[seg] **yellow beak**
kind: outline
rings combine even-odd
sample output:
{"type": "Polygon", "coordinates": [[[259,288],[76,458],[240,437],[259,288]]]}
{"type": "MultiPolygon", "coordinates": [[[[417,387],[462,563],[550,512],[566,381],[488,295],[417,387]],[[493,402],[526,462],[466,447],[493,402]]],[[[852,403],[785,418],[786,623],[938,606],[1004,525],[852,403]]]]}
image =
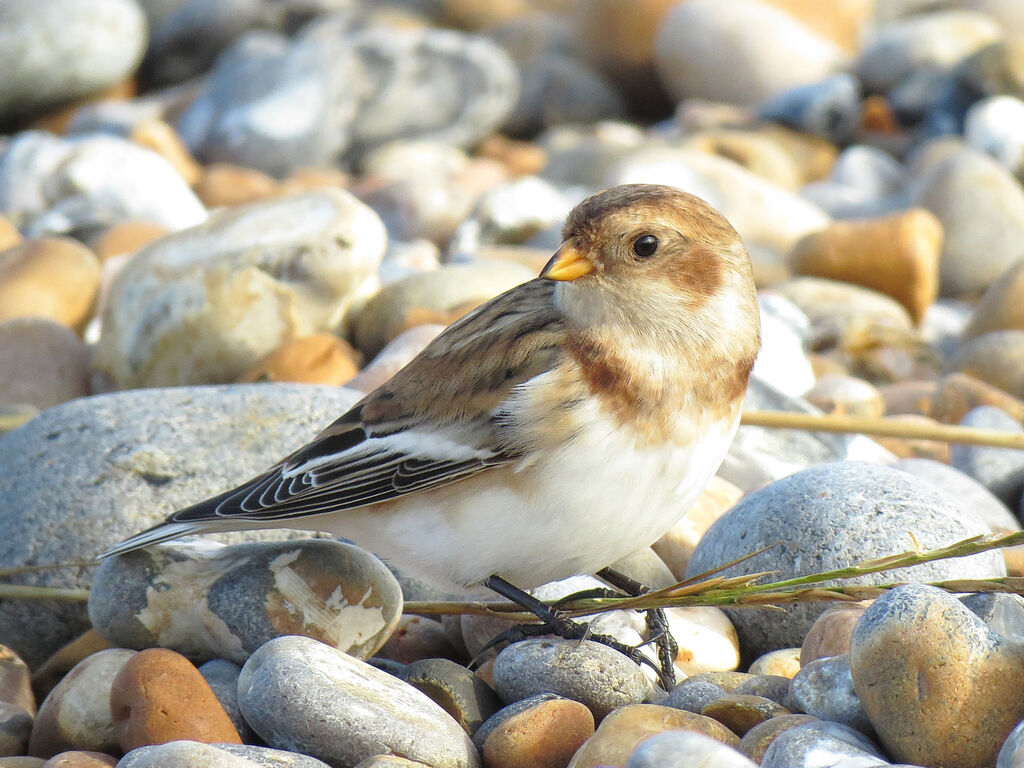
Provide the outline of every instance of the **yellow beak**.
{"type": "Polygon", "coordinates": [[[594,271],[594,264],[570,242],[566,240],[557,251],[541,272],[540,277],[560,281],[571,281],[594,271]]]}

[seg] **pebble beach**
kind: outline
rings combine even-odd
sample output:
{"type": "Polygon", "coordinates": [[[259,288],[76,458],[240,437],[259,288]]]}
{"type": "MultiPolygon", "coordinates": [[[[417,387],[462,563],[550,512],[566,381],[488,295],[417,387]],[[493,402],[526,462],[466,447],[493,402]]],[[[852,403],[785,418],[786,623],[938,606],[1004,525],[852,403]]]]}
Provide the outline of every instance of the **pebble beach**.
{"type": "MultiPolygon", "coordinates": [[[[782,606],[670,606],[677,684],[665,691],[652,670],[595,641],[538,637],[487,647],[511,622],[483,611],[445,612],[438,604],[471,599],[438,591],[348,541],[277,529],[196,537],[95,562],[95,555],[179,509],[247,480],[292,452],[406,364],[448,325],[492,297],[535,277],[559,245],[565,216],[586,196],[621,183],[669,184],[709,201],[739,231],[753,264],[763,334],[744,409],[862,418],[919,429],[951,424],[1024,436],[1024,0],[5,0],[0,3],[0,768],[850,768],[1024,768],[1024,598],[1009,591],[971,591],[971,581],[1024,576],[1024,548],[1008,547],[855,576],[843,586],[891,586],[867,599],[803,600],[782,606]]],[[[611,565],[655,590],[704,574],[788,579],[1023,529],[1024,450],[932,440],[744,425],[700,499],[653,545],[611,565]]],[[[616,609],[593,616],[593,630],[634,646],[650,640],[643,613],[616,609]]],[[[546,602],[607,585],[583,574],[532,590],[546,602]]]]}

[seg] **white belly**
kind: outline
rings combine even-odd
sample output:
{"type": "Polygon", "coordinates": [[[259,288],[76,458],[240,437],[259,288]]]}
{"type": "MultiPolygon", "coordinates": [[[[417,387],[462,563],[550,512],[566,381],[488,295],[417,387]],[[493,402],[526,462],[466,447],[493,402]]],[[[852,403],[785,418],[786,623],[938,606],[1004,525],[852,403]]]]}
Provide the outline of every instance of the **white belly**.
{"type": "Polygon", "coordinates": [[[525,468],[502,467],[420,495],[336,516],[328,531],[349,538],[393,563],[405,573],[446,588],[475,584],[493,573],[524,589],[573,575],[592,573],[655,541],[687,511],[721,463],[734,434],[737,421],[710,423],[700,444],[640,449],[605,416],[595,415],[572,443],[543,455],[525,468]]]}

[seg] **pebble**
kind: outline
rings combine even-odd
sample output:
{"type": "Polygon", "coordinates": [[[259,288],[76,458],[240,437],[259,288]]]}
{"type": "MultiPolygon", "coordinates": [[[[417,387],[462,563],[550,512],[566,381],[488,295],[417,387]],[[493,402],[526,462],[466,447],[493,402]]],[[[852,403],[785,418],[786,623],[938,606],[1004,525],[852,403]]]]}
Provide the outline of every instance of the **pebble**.
{"type": "Polygon", "coordinates": [[[122,750],[126,752],[141,746],[184,740],[212,743],[242,743],[237,731],[202,675],[185,657],[173,651],[161,648],[150,648],[135,655],[122,666],[111,686],[110,707],[114,731],[122,750]]]}
{"type": "Polygon", "coordinates": [[[879,28],[867,39],[857,62],[857,74],[867,91],[885,93],[918,70],[948,70],[966,57],[1003,36],[999,26],[990,16],[972,11],[950,10],[914,16],[891,22],[879,28]]]}
{"type": "Polygon", "coordinates": [[[785,704],[789,690],[791,677],[775,674],[747,672],[752,676],[739,684],[732,692],[737,695],[751,695],[766,698],[780,704],[785,704]]]}
{"type": "Polygon", "coordinates": [[[958,348],[947,362],[948,368],[980,379],[1018,398],[1024,397],[1024,330],[1004,330],[990,332],[974,338],[966,342],[958,348]]]}
{"type": "Polygon", "coordinates": [[[213,214],[205,224],[167,236],[136,254],[114,280],[103,315],[103,331],[94,354],[93,368],[121,388],[232,381],[289,338],[332,329],[340,324],[351,307],[377,288],[376,271],[384,252],[385,230],[376,214],[345,191],[324,190],[223,210],[213,214]]]}
{"type": "Polygon", "coordinates": [[[1012,266],[988,285],[981,297],[973,307],[969,322],[963,332],[963,339],[968,340],[999,330],[1024,330],[1024,262],[1012,266]]]}
{"type": "Polygon", "coordinates": [[[1021,66],[1021,52],[1024,42],[1018,35],[1009,35],[982,47],[961,61],[954,70],[958,82],[971,92],[984,96],[995,96],[1003,94],[1018,97],[1024,96],[1024,70],[1021,66]]]}
{"type": "Polygon", "coordinates": [[[622,765],[637,746],[649,737],[660,733],[682,731],[698,733],[712,738],[728,746],[736,746],[739,742],[738,737],[721,724],[711,718],[667,707],[649,704],[636,704],[617,708],[603,720],[594,735],[575,754],[566,768],[595,768],[599,766],[622,765]]]}
{"type": "Polygon", "coordinates": [[[854,729],[839,723],[817,721],[798,724],[781,730],[764,752],[759,768],[814,768],[825,765],[831,766],[854,765],[858,768],[870,768],[890,765],[877,745],[854,729]]]}
{"type": "Polygon", "coordinates": [[[0,403],[11,405],[31,405],[41,410],[89,394],[89,350],[80,338],[66,326],[53,320],[37,317],[23,317],[0,322],[0,359],[5,360],[0,370],[0,403]]]}
{"type": "Polygon", "coordinates": [[[671,690],[665,698],[661,700],[660,705],[700,714],[706,706],[728,694],[723,687],[710,681],[690,678],[684,681],[671,690]]]}
{"type": "Polygon", "coordinates": [[[16,135],[0,156],[0,210],[28,237],[74,234],[127,220],[140,219],[174,230],[199,224],[206,218],[206,210],[175,169],[158,154],[117,136],[90,134],[62,138],[40,131],[26,131],[16,135]]]}
{"type": "Polygon", "coordinates": [[[798,672],[801,666],[801,658],[800,649],[794,648],[781,648],[761,655],[748,666],[748,673],[753,675],[779,677],[790,679],[798,672]]]}
{"type": "Polygon", "coordinates": [[[647,739],[631,752],[623,768],[689,768],[696,765],[718,768],[754,768],[755,764],[751,762],[730,746],[698,733],[671,731],[665,733],[657,734],[647,739]]]}
{"type": "MultiPolygon", "coordinates": [[[[830,606],[819,615],[805,635],[800,649],[799,660],[801,667],[817,660],[849,653],[850,640],[854,627],[866,608],[864,603],[837,603],[830,606]]],[[[926,460],[904,460],[908,461],[928,461],[926,460]]]]}
{"type": "Polygon", "coordinates": [[[447,325],[477,305],[519,284],[535,277],[534,273],[519,265],[499,262],[478,262],[465,264],[453,264],[436,271],[414,274],[385,286],[362,307],[354,319],[352,339],[356,347],[369,358],[378,354],[386,344],[403,332],[417,325],[428,324],[447,325]]]}
{"type": "MultiPolygon", "coordinates": [[[[51,409],[25,426],[0,438],[0,463],[9,470],[0,477],[0,528],[9,534],[0,540],[0,561],[11,567],[32,563],[88,560],[110,545],[164,519],[170,511],[219,492],[255,475],[315,435],[334,414],[344,412],[362,395],[335,387],[265,384],[258,387],[244,386],[141,390],[74,400],[51,409]],[[235,451],[230,462],[223,461],[224,445],[244,445],[247,449],[235,451]],[[55,484],[46,479],[53,466],[61,466],[62,482],[55,484]],[[59,538],[50,534],[55,524],[64,532],[59,538]]],[[[32,668],[89,627],[84,603],[21,600],[0,603],[0,642],[13,648],[32,668]]],[[[75,588],[89,587],[89,577],[71,569],[9,578],[11,582],[75,588]]],[[[231,534],[219,540],[238,541],[285,537],[280,530],[231,534]]]]}
{"type": "MultiPolygon", "coordinates": [[[[976,480],[1011,509],[1016,509],[1021,496],[1021,490],[1024,485],[1024,454],[1017,450],[977,445],[955,445],[951,446],[951,465],[976,480]]],[[[961,425],[1024,434],[1024,428],[1014,419],[997,407],[981,406],[970,411],[961,421],[961,425]]]]}
{"type": "Polygon", "coordinates": [[[100,259],[101,263],[115,257],[134,253],[152,242],[170,233],[165,227],[142,220],[126,220],[101,230],[99,234],[89,240],[88,245],[100,259]]]}
{"type": "Polygon", "coordinates": [[[121,768],[328,768],[328,764],[310,756],[287,751],[251,745],[207,744],[189,740],[181,740],[164,744],[140,747],[129,752],[116,764],[121,768]]]}
{"type": "Polygon", "coordinates": [[[326,539],[308,539],[282,542],[255,542],[224,547],[207,541],[196,544],[171,544],[104,560],[93,575],[89,609],[91,624],[114,644],[138,649],[156,646],[171,648],[196,659],[224,658],[242,664],[252,652],[272,638],[291,634],[308,636],[363,660],[377,652],[396,625],[402,610],[402,591],[393,575],[376,557],[352,544],[326,539]]]}
{"type": "Polygon", "coordinates": [[[923,764],[992,765],[1009,732],[1024,716],[1024,702],[1015,693],[1024,681],[1024,647],[1006,642],[950,594],[924,584],[906,584],[881,595],[864,614],[853,635],[850,658],[853,681],[876,732],[892,757],[903,762],[923,764]]]}
{"type": "Polygon", "coordinates": [[[498,655],[493,672],[496,690],[503,701],[511,703],[541,692],[552,692],[585,704],[599,721],[616,708],[642,702],[651,687],[639,666],[619,652],[595,642],[538,638],[511,644],[498,655]]]}
{"type": "Polygon", "coordinates": [[[4,646],[0,646],[0,703],[7,704],[22,710],[32,716],[36,714],[37,709],[35,696],[33,692],[31,672],[26,664],[14,651],[4,646]]]}
{"type": "Polygon", "coordinates": [[[32,0],[11,0],[5,4],[3,17],[0,21],[0,70],[5,74],[0,88],[0,123],[9,124],[70,101],[105,89],[130,76],[142,58],[146,45],[146,21],[139,5],[129,0],[55,0],[41,7],[32,0]]]}
{"type": "Polygon", "coordinates": [[[791,713],[787,709],[777,702],[765,697],[757,695],[732,693],[718,698],[706,704],[699,714],[710,717],[720,722],[741,737],[753,727],[773,717],[791,713]]]}
{"type": "Polygon", "coordinates": [[[841,723],[869,736],[873,734],[872,725],[854,687],[850,671],[849,655],[845,653],[807,662],[792,680],[787,703],[793,710],[806,713],[827,721],[841,723]]]}
{"type": "Polygon", "coordinates": [[[753,374],[785,394],[794,397],[802,397],[815,385],[815,374],[804,348],[804,343],[810,332],[810,323],[806,315],[792,302],[780,295],[768,293],[758,296],[760,312],[762,344],[754,365],[753,374]]]}
{"type": "Polygon", "coordinates": [[[932,483],[964,506],[974,511],[995,532],[1009,532],[1020,530],[1020,524],[1007,506],[980,483],[967,474],[946,464],[926,459],[902,459],[893,466],[932,483]]]}
{"type": "Polygon", "coordinates": [[[861,90],[859,82],[854,76],[847,73],[840,73],[816,82],[798,86],[774,96],[760,106],[758,115],[761,119],[774,121],[812,135],[818,136],[840,145],[849,142],[858,126],[861,110],[861,90]]]}
{"type": "Polygon", "coordinates": [[[117,758],[101,752],[76,750],[61,753],[52,757],[43,764],[42,768],[112,768],[118,764],[117,758]]]}
{"type": "Polygon", "coordinates": [[[790,714],[786,715],[780,715],[755,726],[744,735],[738,748],[740,752],[756,763],[760,765],[769,746],[782,731],[810,722],[818,722],[817,718],[804,714],[790,714]]]}
{"type": "Polygon", "coordinates": [[[1015,727],[1001,747],[996,760],[995,768],[1016,768],[1024,762],[1024,720],[1015,727]]]}
{"type": "Polygon", "coordinates": [[[436,768],[479,768],[479,755],[466,733],[444,710],[415,688],[346,654],[310,638],[289,636],[268,641],[247,660],[239,680],[239,701],[244,717],[269,746],[303,752],[333,764],[353,765],[372,755],[388,753],[428,763],[436,768]],[[304,692],[298,699],[295,694],[296,689],[304,692]]]}
{"type": "Polygon", "coordinates": [[[1016,245],[1024,235],[1024,192],[1017,181],[990,157],[971,149],[963,149],[935,164],[912,184],[911,198],[914,205],[929,209],[941,222],[944,235],[939,265],[941,294],[945,296],[956,296],[982,291],[1021,258],[1016,245]]]}
{"type": "Polygon", "coordinates": [[[724,4],[709,0],[691,0],[670,10],[660,24],[655,40],[655,66],[665,88],[677,101],[694,97],[754,107],[795,86],[817,82],[834,73],[846,63],[847,57],[840,47],[815,33],[792,16],[766,3],[744,0],[724,4]]]}
{"type": "MultiPolygon", "coordinates": [[[[172,126],[163,120],[155,118],[142,120],[134,125],[127,137],[136,144],[152,151],[164,158],[190,187],[195,187],[201,178],[202,168],[192,156],[181,138],[172,126]]],[[[209,208],[208,203],[199,195],[200,201],[209,208]]]]}
{"type": "Polygon", "coordinates": [[[240,377],[241,382],[291,382],[332,386],[340,386],[351,380],[358,372],[359,355],[347,341],[329,333],[315,333],[286,341],[240,377]]]}
{"type": "Polygon", "coordinates": [[[197,173],[198,178],[193,182],[194,190],[202,203],[209,209],[246,204],[277,196],[281,191],[281,185],[276,179],[256,169],[225,163],[211,163],[197,173]]]}
{"type": "Polygon", "coordinates": [[[481,728],[473,740],[480,750],[486,765],[495,768],[564,768],[578,750],[595,732],[594,716],[582,703],[548,694],[540,694],[511,704],[495,713],[481,728]]]}
{"type": "Polygon", "coordinates": [[[448,659],[433,658],[414,661],[403,670],[402,679],[434,700],[462,726],[470,736],[489,718],[501,708],[501,703],[494,691],[482,680],[464,666],[448,659]]]}
{"type": "Polygon", "coordinates": [[[1024,420],[1024,403],[999,389],[966,374],[954,373],[940,378],[930,406],[933,417],[944,423],[958,423],[973,409],[982,405],[997,407],[1018,421],[1024,420]]]}
{"type": "Polygon", "coordinates": [[[806,395],[808,402],[826,413],[863,418],[881,418],[885,412],[885,402],[877,388],[860,378],[833,374],[820,377],[806,395]]]}
{"type": "Polygon", "coordinates": [[[1020,127],[1024,118],[1024,102],[1017,98],[1003,95],[987,98],[975,103],[968,111],[965,118],[964,139],[969,147],[992,156],[1002,167],[1019,178],[1024,168],[1024,134],[1020,127]]]}
{"type": "Polygon", "coordinates": [[[100,284],[100,265],[96,255],[86,247],[70,239],[61,238],[29,239],[0,253],[0,321],[30,317],[45,318],[81,332],[92,315],[100,284]]]}
{"type": "Polygon", "coordinates": [[[22,242],[22,238],[21,234],[18,230],[7,218],[0,214],[0,251],[3,251],[22,242]]]}
{"type": "Polygon", "coordinates": [[[459,660],[461,656],[448,638],[443,624],[438,620],[423,616],[404,614],[400,618],[395,629],[374,657],[389,659],[403,664],[407,664],[426,659],[444,659],[459,660]]]}
{"type": "Polygon", "coordinates": [[[920,323],[929,307],[937,298],[939,278],[939,260],[943,237],[941,224],[933,214],[924,209],[911,209],[895,215],[876,219],[835,222],[824,230],[806,236],[795,245],[789,256],[789,265],[794,273],[845,281],[870,288],[893,297],[907,309],[915,323],[920,323]]]}
{"type": "Polygon", "coordinates": [[[117,674],[130,659],[135,656],[135,652],[127,649],[108,649],[92,654],[78,664],[53,688],[40,705],[32,731],[28,753],[34,756],[48,758],[67,750],[83,750],[115,753],[119,751],[119,744],[111,715],[110,698],[112,687],[117,674]]]}
{"type": "Polygon", "coordinates": [[[408,760],[404,758],[393,755],[376,755],[359,762],[354,768],[431,768],[428,765],[417,761],[408,760]]]}
{"type": "Polygon", "coordinates": [[[961,597],[960,602],[988,625],[989,629],[1011,642],[1020,643],[1024,638],[1024,598],[1016,594],[1004,593],[973,593],[961,597]]]}
{"type": "MultiPolygon", "coordinates": [[[[736,566],[723,570],[722,575],[769,571],[778,579],[827,570],[920,547],[928,549],[989,531],[988,527],[970,511],[950,503],[950,499],[933,486],[894,469],[862,462],[837,462],[806,469],[747,495],[708,530],[688,565],[688,575],[699,574],[766,546],[771,548],[736,566]]],[[[737,630],[744,655],[751,658],[776,648],[798,646],[823,608],[821,604],[804,604],[771,611],[747,608],[727,610],[737,630]]],[[[1005,573],[1001,557],[993,552],[979,556],[916,566],[899,574],[900,579],[984,578],[1005,573]]],[[[857,578],[852,583],[888,583],[893,577],[885,572],[857,578]]]]}
{"type": "Polygon", "coordinates": [[[33,714],[18,705],[4,701],[0,701],[0,756],[10,756],[23,754],[26,750],[33,726],[33,714]]]}
{"type": "Polygon", "coordinates": [[[733,484],[715,475],[710,480],[696,501],[678,522],[657,541],[652,545],[652,549],[669,568],[674,577],[680,580],[685,578],[686,567],[693,550],[709,526],[738,501],[744,493],[733,484]]]}

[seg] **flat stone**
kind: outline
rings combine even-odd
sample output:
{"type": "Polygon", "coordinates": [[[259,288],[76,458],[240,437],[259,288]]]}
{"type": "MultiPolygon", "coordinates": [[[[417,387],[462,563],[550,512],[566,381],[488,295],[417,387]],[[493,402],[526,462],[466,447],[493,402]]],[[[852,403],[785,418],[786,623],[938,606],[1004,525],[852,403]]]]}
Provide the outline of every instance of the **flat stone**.
{"type": "Polygon", "coordinates": [[[710,717],[720,722],[741,737],[753,727],[773,717],[790,713],[790,711],[777,702],[761,696],[756,695],[731,693],[710,702],[702,709],[700,714],[710,717]]]}
{"type": "Polygon", "coordinates": [[[289,635],[269,641],[253,654],[245,664],[239,682],[239,701],[244,717],[268,745],[309,754],[331,764],[353,765],[374,754],[390,754],[426,762],[437,768],[480,768],[478,752],[463,729],[438,705],[412,686],[313,639],[289,635]],[[303,695],[296,699],[295,690],[303,690],[303,695]]]}

